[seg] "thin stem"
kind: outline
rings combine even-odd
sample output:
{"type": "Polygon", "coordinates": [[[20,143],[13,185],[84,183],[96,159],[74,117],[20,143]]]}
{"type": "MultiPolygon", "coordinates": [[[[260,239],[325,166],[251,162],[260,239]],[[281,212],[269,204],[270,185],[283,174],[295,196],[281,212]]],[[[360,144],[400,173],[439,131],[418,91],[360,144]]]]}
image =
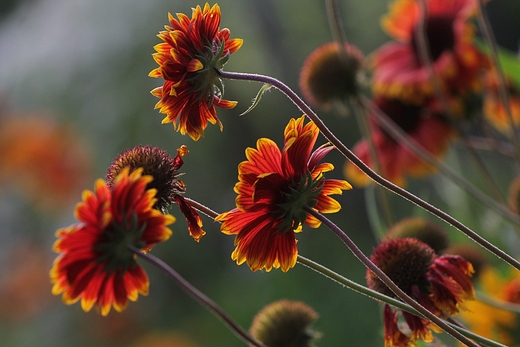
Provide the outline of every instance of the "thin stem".
{"type": "MultiPolygon", "coordinates": [[[[378,153],[377,153],[373,139],[370,133],[370,128],[368,123],[368,119],[364,111],[366,109],[362,107],[358,107],[357,102],[354,108],[358,125],[363,136],[368,139],[370,155],[371,156],[375,171],[376,172],[381,175],[382,173],[379,157],[378,153]]],[[[376,192],[378,199],[380,203],[383,216],[387,229],[393,224],[393,220],[388,195],[389,191],[378,185],[376,187],[376,192]]],[[[380,238],[382,235],[379,235],[380,238]]]]}
{"type": "Polygon", "coordinates": [[[422,306],[401,289],[380,269],[370,260],[344,232],[331,221],[322,214],[311,208],[306,208],[306,211],[315,217],[328,227],[332,231],[336,234],[355,256],[370,270],[398,297],[405,302],[418,311],[421,315],[437,325],[459,341],[469,346],[477,347],[479,345],[474,343],[440,318],[435,315],[422,306]]]}
{"type": "Polygon", "coordinates": [[[211,218],[216,218],[219,214],[208,207],[192,199],[185,197],[186,202],[199,211],[204,214],[211,218]]]}
{"type": "Polygon", "coordinates": [[[498,214],[507,219],[515,223],[520,225],[520,217],[507,208],[491,198],[455,172],[453,169],[441,162],[400,128],[369,99],[363,95],[360,99],[363,104],[377,120],[381,127],[400,143],[402,143],[416,154],[422,159],[436,168],[444,175],[455,183],[469,194],[498,214]]]}
{"type": "MultiPolygon", "coordinates": [[[[409,305],[401,301],[378,292],[357,283],[347,278],[342,276],[322,265],[300,255],[298,255],[298,263],[299,263],[320,274],[352,290],[376,300],[384,302],[415,315],[423,317],[418,311],[409,305]]],[[[497,347],[506,347],[506,346],[492,340],[483,337],[465,329],[455,322],[448,322],[451,326],[465,336],[485,345],[497,347]]]]}
{"type": "Polygon", "coordinates": [[[256,340],[244,329],[239,325],[220,307],[213,301],[181,276],[172,268],[160,259],[148,253],[144,253],[139,249],[132,246],[128,246],[129,250],[138,256],[164,272],[176,282],[184,290],[196,300],[217,316],[235,335],[248,344],[259,347],[268,347],[256,340]]]}
{"type": "Polygon", "coordinates": [[[311,108],[291,89],[282,82],[274,78],[265,75],[220,71],[220,76],[227,79],[238,80],[253,81],[270,84],[287,96],[306,116],[313,121],[320,130],[324,137],[332,144],[348,159],[357,167],[376,183],[388,189],[398,195],[412,202],[458,229],[483,247],[520,271],[520,263],[516,259],[495,246],[462,223],[450,215],[382,177],[375,172],[361,160],[333,134],[311,108]]]}

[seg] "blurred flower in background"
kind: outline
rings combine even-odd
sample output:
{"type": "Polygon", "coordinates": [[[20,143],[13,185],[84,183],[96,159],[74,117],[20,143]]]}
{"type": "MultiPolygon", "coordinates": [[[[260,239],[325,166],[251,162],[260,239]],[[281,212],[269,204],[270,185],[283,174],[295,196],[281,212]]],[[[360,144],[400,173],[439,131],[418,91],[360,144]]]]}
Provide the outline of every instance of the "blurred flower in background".
{"type": "Polygon", "coordinates": [[[28,200],[45,209],[64,207],[79,195],[92,173],[92,155],[89,148],[73,126],[61,123],[56,119],[42,113],[12,113],[0,117],[0,168],[0,190],[15,190],[24,194],[28,200]]]}

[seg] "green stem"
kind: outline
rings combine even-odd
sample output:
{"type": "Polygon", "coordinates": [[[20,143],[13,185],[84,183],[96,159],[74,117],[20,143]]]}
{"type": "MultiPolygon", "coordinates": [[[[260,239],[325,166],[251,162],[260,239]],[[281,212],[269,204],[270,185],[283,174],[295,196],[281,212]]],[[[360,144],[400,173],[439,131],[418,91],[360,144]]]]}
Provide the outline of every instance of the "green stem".
{"type": "MultiPolygon", "coordinates": [[[[322,265],[300,255],[298,255],[298,263],[299,263],[320,274],[352,290],[376,300],[384,302],[415,315],[423,317],[418,311],[409,305],[401,301],[378,292],[357,283],[347,278],[342,276],[322,265]]],[[[482,344],[495,347],[506,347],[506,346],[495,341],[483,337],[465,329],[453,323],[448,323],[455,329],[465,336],[482,344]]]]}
{"type": "Polygon", "coordinates": [[[291,89],[282,82],[274,78],[268,76],[255,74],[220,71],[220,76],[227,79],[236,80],[253,81],[270,84],[279,90],[285,95],[310,119],[314,122],[326,139],[338,149],[342,155],[343,155],[375,182],[396,194],[410,201],[453,226],[483,247],[515,268],[520,270],[520,262],[513,257],[498,248],[452,216],[430,204],[404,189],[392,183],[379,175],[363,162],[330,131],[323,122],[309,106],[291,89]]]}
{"type": "Polygon", "coordinates": [[[244,329],[229,316],[224,310],[208,297],[192,285],[172,268],[160,259],[148,253],[143,253],[141,250],[129,245],[128,249],[138,256],[164,272],[178,284],[184,290],[196,300],[217,316],[235,335],[248,344],[259,347],[268,347],[256,340],[244,329]]]}
{"type": "Polygon", "coordinates": [[[371,271],[398,297],[415,309],[424,317],[432,322],[459,341],[471,347],[479,347],[477,345],[444,321],[432,313],[422,306],[400,288],[378,267],[370,260],[344,232],[331,221],[322,214],[311,208],[306,208],[307,212],[315,217],[328,227],[332,231],[334,232],[356,257],[371,271]]]}

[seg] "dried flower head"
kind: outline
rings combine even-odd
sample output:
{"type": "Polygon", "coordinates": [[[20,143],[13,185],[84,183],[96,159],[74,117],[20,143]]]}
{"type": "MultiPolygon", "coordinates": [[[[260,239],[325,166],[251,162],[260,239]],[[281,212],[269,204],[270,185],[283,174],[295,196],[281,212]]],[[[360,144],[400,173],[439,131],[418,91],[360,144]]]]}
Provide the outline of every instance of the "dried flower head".
{"type": "MultiPolygon", "coordinates": [[[[434,314],[438,316],[444,317],[458,313],[460,304],[466,300],[474,298],[474,290],[470,278],[473,271],[471,264],[459,256],[449,255],[437,256],[431,247],[416,239],[410,238],[383,241],[373,252],[371,259],[397,286],[434,314]]],[[[397,312],[385,304],[384,311],[385,345],[400,347],[408,347],[410,343],[415,343],[419,338],[427,342],[432,341],[433,337],[430,329],[439,329],[428,321],[407,312],[402,312],[403,317],[411,331],[411,337],[404,334],[397,325],[397,312]]],[[[367,270],[367,283],[370,288],[389,296],[396,296],[373,272],[367,270]]]]}
{"type": "Polygon", "coordinates": [[[250,332],[253,337],[267,346],[272,347],[313,347],[315,342],[321,335],[321,334],[310,329],[309,326],[318,319],[318,314],[310,307],[303,302],[283,300],[272,303],[265,307],[256,315],[250,328],[250,332]]]}
{"type": "Polygon", "coordinates": [[[178,178],[182,173],[177,172],[183,164],[182,158],[189,152],[186,146],[182,145],[177,151],[177,155],[173,158],[164,150],[156,147],[144,146],[137,146],[124,152],[117,156],[107,170],[107,184],[110,189],[112,187],[115,179],[124,168],[130,168],[131,172],[137,169],[142,169],[144,175],[149,175],[153,177],[152,181],[148,183],[147,189],[157,189],[156,202],[153,207],[160,210],[164,213],[167,213],[167,209],[173,204],[177,204],[185,216],[191,236],[198,242],[205,233],[202,229],[202,221],[195,209],[188,204],[183,195],[186,190],[184,182],[178,178]]]}
{"type": "Polygon", "coordinates": [[[341,45],[335,42],[330,42],[319,47],[310,54],[305,61],[300,73],[300,77],[299,84],[305,98],[312,104],[327,110],[333,103],[346,103],[352,97],[357,96],[359,89],[358,82],[364,58],[360,50],[356,47],[349,44],[345,44],[343,49],[340,49],[341,45]]]}

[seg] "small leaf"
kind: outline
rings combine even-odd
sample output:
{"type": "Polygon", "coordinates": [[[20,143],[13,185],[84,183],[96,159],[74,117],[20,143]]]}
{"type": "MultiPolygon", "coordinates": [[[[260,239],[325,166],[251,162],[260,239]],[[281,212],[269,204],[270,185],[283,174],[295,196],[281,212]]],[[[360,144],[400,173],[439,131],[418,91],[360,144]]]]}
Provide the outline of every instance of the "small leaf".
{"type": "Polygon", "coordinates": [[[252,101],[252,104],[247,110],[240,114],[240,116],[242,116],[248,113],[254,109],[258,104],[260,101],[263,94],[272,87],[272,86],[273,85],[265,83],[260,89],[256,96],[252,101]]]}

